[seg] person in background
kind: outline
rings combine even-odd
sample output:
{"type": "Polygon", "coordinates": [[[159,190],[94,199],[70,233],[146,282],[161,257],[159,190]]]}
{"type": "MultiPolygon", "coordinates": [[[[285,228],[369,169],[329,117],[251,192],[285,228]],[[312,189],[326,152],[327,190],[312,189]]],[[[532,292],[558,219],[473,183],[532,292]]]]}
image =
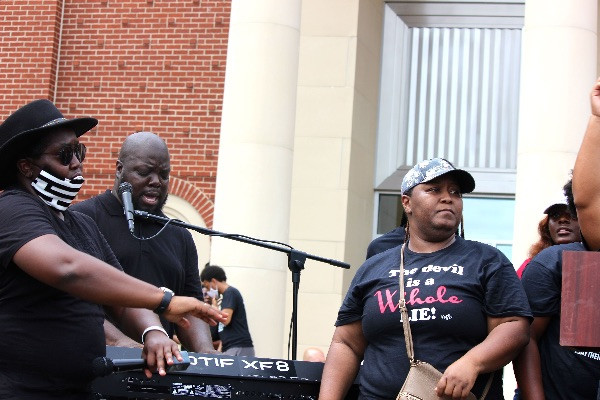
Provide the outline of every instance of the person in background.
{"type": "MultiPolygon", "coordinates": [[[[362,360],[360,379],[360,398],[395,398],[407,376],[409,365],[399,307],[400,296],[406,296],[416,359],[430,363],[444,375],[432,391],[445,398],[464,399],[471,390],[479,398],[491,374],[510,362],[528,341],[530,311],[525,294],[511,263],[498,249],[485,244],[466,240],[456,234],[462,219],[462,194],[472,192],[476,186],[472,176],[466,171],[457,169],[445,159],[435,158],[420,162],[407,173],[401,184],[402,202],[408,220],[405,245],[378,254],[366,260],[356,273],[338,314],[335,330],[324,367],[319,398],[323,400],[343,399],[354,380],[362,360]],[[399,276],[402,250],[404,253],[404,277],[399,276]],[[399,278],[404,279],[406,294],[399,292],[399,278]]],[[[494,373],[486,400],[502,399],[502,373],[494,373]]]]}
{"type": "Polygon", "coordinates": [[[369,258],[379,253],[391,248],[399,246],[404,242],[405,238],[406,215],[403,213],[400,226],[390,231],[375,239],[368,245],[366,258],[369,258]]]}
{"type": "Polygon", "coordinates": [[[165,364],[173,364],[173,356],[182,361],[177,345],[162,332],[157,314],[182,326],[190,325],[187,316],[193,316],[214,324],[226,318],[221,312],[194,298],[179,296],[125,274],[94,222],[89,217],[68,208],[84,182],[82,167],[87,148],[78,138],[98,124],[95,118],[66,119],[53,103],[47,100],[36,100],[18,109],[0,125],[0,211],[0,332],[3,339],[0,343],[0,399],[88,399],[91,393],[90,385],[93,378],[93,360],[106,354],[103,326],[105,310],[130,334],[140,338],[144,345],[142,356],[147,362],[146,376],[151,378],[151,369],[165,375],[165,364]]]}
{"type": "MultiPolygon", "coordinates": [[[[95,221],[126,273],[156,286],[170,288],[177,295],[191,296],[203,300],[199,275],[197,251],[191,234],[184,228],[141,218],[135,219],[133,236],[129,230],[119,192],[120,185],[125,182],[130,183],[132,188],[131,198],[134,208],[166,218],[162,210],[168,196],[170,172],[170,156],[166,143],[156,134],[149,132],[137,132],[127,137],[122,144],[116,163],[115,178],[113,188],[97,196],[73,206],[73,210],[81,212],[89,216],[95,221]]],[[[183,328],[163,319],[162,324],[169,336],[176,335],[185,349],[195,352],[214,352],[208,324],[198,318],[189,317],[190,326],[183,328]]],[[[124,334],[108,321],[104,321],[107,344],[134,347],[141,345],[124,334]]]]}
{"type": "MultiPolygon", "coordinates": [[[[583,243],[576,241],[571,243],[551,246],[543,250],[532,259],[522,275],[522,283],[527,294],[534,318],[531,325],[530,340],[519,356],[512,362],[520,392],[515,398],[526,400],[541,400],[545,399],[560,400],[596,400],[600,373],[600,354],[593,351],[575,351],[559,344],[560,337],[562,273],[562,251],[586,251],[583,243]]],[[[570,182],[564,186],[569,212],[576,213],[570,182]]]]}
{"type": "MultiPolygon", "coordinates": [[[[541,219],[538,225],[539,240],[530,247],[529,256],[522,264],[517,271],[517,275],[521,278],[523,273],[532,259],[543,250],[557,244],[563,244],[582,241],[575,209],[568,206],[568,197],[572,197],[572,180],[570,180],[564,185],[563,190],[553,203],[546,208],[544,212],[547,215],[541,219]]],[[[520,389],[516,388],[513,400],[518,400],[522,399],[520,389]]],[[[537,334],[532,331],[531,336],[537,334]]]]}
{"type": "MultiPolygon", "coordinates": [[[[544,210],[545,217],[541,219],[538,225],[539,240],[530,247],[528,257],[519,268],[516,273],[520,278],[531,259],[544,249],[557,244],[563,244],[581,241],[580,229],[576,214],[571,214],[567,206],[567,200],[563,192],[554,202],[544,210]]],[[[564,187],[564,191],[568,190],[572,191],[572,180],[569,180],[564,187]]]]}
{"type": "Polygon", "coordinates": [[[242,296],[238,289],[228,284],[225,272],[220,266],[208,265],[201,271],[200,278],[203,286],[207,291],[207,295],[213,300],[213,306],[216,306],[219,295],[222,296],[221,305],[222,311],[226,313],[227,319],[219,324],[218,332],[223,354],[241,356],[255,356],[255,353],[251,336],[249,331],[244,303],[242,296]]]}

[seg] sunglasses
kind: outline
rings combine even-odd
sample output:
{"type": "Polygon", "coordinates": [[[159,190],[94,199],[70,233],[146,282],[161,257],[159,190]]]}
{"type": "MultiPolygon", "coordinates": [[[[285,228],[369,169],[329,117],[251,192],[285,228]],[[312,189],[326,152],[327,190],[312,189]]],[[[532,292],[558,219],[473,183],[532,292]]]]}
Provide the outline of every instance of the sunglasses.
{"type": "Polygon", "coordinates": [[[44,154],[52,154],[56,155],[59,159],[60,163],[65,166],[71,165],[70,164],[74,155],[80,163],[84,161],[87,149],[85,145],[81,143],[76,144],[78,145],[72,146],[65,146],[61,148],[57,154],[53,153],[41,153],[44,154]]]}

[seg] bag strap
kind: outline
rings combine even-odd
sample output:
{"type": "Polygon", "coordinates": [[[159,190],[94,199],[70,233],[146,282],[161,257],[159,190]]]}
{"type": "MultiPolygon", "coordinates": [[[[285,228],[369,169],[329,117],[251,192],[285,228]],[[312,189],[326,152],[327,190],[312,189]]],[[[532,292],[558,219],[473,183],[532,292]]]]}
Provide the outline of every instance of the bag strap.
{"type": "Polygon", "coordinates": [[[412,337],[406,305],[405,295],[404,288],[404,251],[406,243],[401,246],[400,262],[399,287],[400,285],[400,302],[399,304],[401,312],[406,348],[407,353],[410,363],[413,364],[415,363],[414,355],[414,351],[412,337]]]}
{"type": "MultiPolygon", "coordinates": [[[[401,246],[400,263],[399,285],[400,287],[400,300],[399,305],[401,312],[406,348],[408,357],[411,364],[415,364],[413,340],[412,337],[406,304],[404,286],[404,253],[406,242],[401,246]]],[[[492,383],[495,372],[492,372],[486,383],[486,385],[479,400],[484,400],[488,393],[492,383]]]]}

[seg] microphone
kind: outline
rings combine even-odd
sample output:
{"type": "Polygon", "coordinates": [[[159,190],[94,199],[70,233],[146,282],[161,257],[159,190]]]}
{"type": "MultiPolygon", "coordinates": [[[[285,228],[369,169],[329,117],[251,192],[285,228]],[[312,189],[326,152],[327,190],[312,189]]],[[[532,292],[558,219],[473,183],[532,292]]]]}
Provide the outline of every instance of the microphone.
{"type": "Polygon", "coordinates": [[[142,369],[146,366],[145,360],[141,359],[110,359],[106,357],[98,357],[93,360],[92,367],[93,375],[96,377],[101,377],[106,376],[114,372],[121,372],[142,369]]]}
{"type": "Polygon", "coordinates": [[[124,182],[119,185],[118,189],[118,193],[121,197],[124,209],[124,214],[127,220],[130,233],[134,235],[134,208],[132,202],[132,185],[128,182],[124,182]]]}
{"type": "MultiPolygon", "coordinates": [[[[103,377],[117,372],[121,372],[139,370],[146,368],[146,364],[145,360],[140,358],[134,359],[112,359],[105,357],[98,357],[93,360],[92,367],[92,372],[95,377],[103,377]]],[[[173,357],[174,365],[165,365],[165,371],[170,372],[186,370],[190,364],[190,359],[188,353],[185,351],[181,351],[180,353],[184,360],[180,362],[177,358],[173,357]]]]}

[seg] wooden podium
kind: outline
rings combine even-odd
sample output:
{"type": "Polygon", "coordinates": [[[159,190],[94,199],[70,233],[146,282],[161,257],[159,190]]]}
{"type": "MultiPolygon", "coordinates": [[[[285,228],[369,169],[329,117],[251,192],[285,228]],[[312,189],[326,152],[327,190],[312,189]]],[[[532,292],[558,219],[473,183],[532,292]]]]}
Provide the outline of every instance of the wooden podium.
{"type": "Polygon", "coordinates": [[[582,251],[563,251],[562,276],[561,318],[560,327],[560,345],[578,348],[600,348],[600,252],[582,251]]]}

